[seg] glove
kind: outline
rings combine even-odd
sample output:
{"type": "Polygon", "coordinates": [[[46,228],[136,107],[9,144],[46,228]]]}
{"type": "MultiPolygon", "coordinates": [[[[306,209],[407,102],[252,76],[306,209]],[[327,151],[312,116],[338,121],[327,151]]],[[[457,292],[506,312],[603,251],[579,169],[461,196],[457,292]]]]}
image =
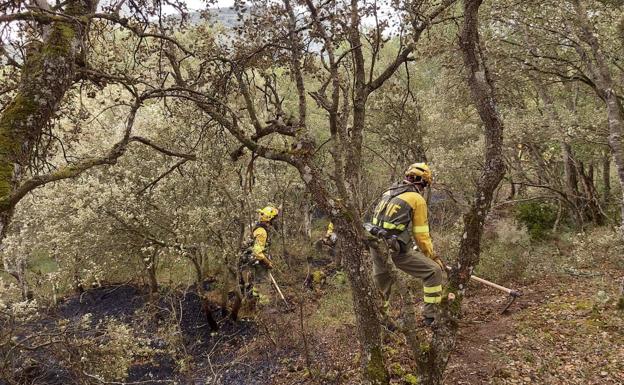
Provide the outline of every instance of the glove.
{"type": "Polygon", "coordinates": [[[263,255],[257,255],[256,258],[260,264],[262,264],[264,267],[268,269],[272,269],[273,267],[272,263],[271,262],[268,258],[263,255]]]}
{"type": "Polygon", "coordinates": [[[447,272],[448,270],[447,266],[446,265],[440,257],[436,256],[435,256],[432,258],[434,262],[438,264],[442,270],[442,271],[447,272]]]}

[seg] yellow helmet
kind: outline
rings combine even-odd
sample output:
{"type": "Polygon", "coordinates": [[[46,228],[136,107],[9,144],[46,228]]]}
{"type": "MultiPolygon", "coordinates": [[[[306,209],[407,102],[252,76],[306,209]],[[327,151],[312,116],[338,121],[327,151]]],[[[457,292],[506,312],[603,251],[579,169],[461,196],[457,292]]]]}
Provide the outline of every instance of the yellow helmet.
{"type": "Polygon", "coordinates": [[[259,213],[259,220],[262,222],[267,222],[271,220],[276,217],[279,213],[278,209],[272,206],[267,206],[265,207],[256,211],[259,213]]]}
{"type": "Polygon", "coordinates": [[[428,184],[432,183],[432,175],[431,171],[429,167],[426,163],[423,162],[419,163],[415,163],[409,166],[405,172],[405,178],[411,182],[418,182],[422,180],[428,184]]]}

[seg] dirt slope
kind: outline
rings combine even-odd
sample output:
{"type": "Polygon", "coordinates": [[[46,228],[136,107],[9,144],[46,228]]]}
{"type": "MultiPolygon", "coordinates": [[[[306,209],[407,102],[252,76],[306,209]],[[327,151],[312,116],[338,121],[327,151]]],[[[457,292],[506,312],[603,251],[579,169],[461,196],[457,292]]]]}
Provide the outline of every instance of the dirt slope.
{"type": "MultiPolygon", "coordinates": [[[[276,300],[261,309],[255,318],[236,323],[220,317],[221,331],[212,334],[205,322],[199,299],[194,293],[170,293],[155,301],[138,288],[130,285],[121,285],[99,288],[69,298],[31,326],[52,332],[63,322],[78,322],[88,313],[94,328],[103,320],[114,319],[130,327],[133,335],[148,342],[158,353],[150,358],[138,357],[131,362],[126,382],[146,384],[178,383],[183,384],[259,385],[324,384],[359,384],[357,345],[347,287],[328,284],[314,291],[292,294],[297,288],[285,286],[293,304],[303,300],[303,307],[283,308],[276,300]]],[[[621,315],[614,307],[615,299],[606,293],[616,293],[616,270],[590,274],[564,274],[548,277],[521,289],[525,294],[511,308],[507,315],[498,314],[506,299],[499,292],[478,286],[471,287],[466,303],[457,350],[450,362],[445,384],[596,384],[607,385],[624,384],[624,332],[621,315]]],[[[33,353],[23,352],[27,357],[28,367],[22,367],[24,384],[62,384],[77,383],[75,368],[68,367],[66,362],[44,349],[33,353]]],[[[385,352],[394,384],[414,384],[413,367],[405,341],[401,335],[388,335],[385,352]]],[[[95,379],[89,383],[102,383],[95,379]]]]}

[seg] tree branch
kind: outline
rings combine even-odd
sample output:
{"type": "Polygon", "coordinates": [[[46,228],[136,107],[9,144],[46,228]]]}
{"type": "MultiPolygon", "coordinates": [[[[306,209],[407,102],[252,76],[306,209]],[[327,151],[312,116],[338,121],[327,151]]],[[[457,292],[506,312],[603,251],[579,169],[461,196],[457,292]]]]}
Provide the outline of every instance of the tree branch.
{"type": "Polygon", "coordinates": [[[409,60],[409,56],[415,49],[418,41],[423,31],[430,26],[434,19],[450,6],[458,0],[445,0],[428,15],[424,16],[424,20],[414,20],[413,23],[414,30],[412,38],[413,40],[407,45],[405,49],[398,54],[394,61],[387,66],[377,78],[368,83],[367,90],[369,94],[381,86],[387,79],[391,77],[402,64],[409,60]]]}
{"type": "Polygon", "coordinates": [[[176,157],[183,158],[187,160],[195,160],[197,159],[195,154],[189,154],[172,151],[162,147],[154,143],[150,140],[140,136],[133,136],[129,138],[129,142],[139,142],[151,147],[156,150],[166,155],[176,157]]]}

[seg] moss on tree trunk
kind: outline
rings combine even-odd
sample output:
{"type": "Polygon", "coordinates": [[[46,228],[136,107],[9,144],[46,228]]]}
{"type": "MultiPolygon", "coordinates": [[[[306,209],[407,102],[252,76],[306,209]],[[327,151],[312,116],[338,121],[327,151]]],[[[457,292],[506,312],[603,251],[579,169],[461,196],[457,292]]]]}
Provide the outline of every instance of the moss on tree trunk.
{"type": "MultiPolygon", "coordinates": [[[[86,26],[75,22],[62,22],[58,21],[44,27],[44,37],[42,42],[32,42],[28,47],[17,93],[0,117],[0,212],[10,212],[12,208],[8,198],[24,176],[32,158],[35,144],[41,135],[43,128],[52,120],[63,97],[74,82],[76,66],[75,64],[81,41],[85,36],[86,26]]],[[[66,13],[71,16],[80,16],[90,10],[90,2],[70,1],[66,7],[66,13]]],[[[3,227],[0,236],[4,234],[6,226],[10,220],[10,214],[2,223],[3,227]]]]}
{"type": "MultiPolygon", "coordinates": [[[[0,116],[0,244],[12,219],[14,208],[19,199],[10,199],[28,172],[35,150],[37,142],[41,136],[44,128],[51,122],[64,96],[74,82],[77,57],[80,53],[81,42],[84,38],[88,29],[85,23],[56,21],[48,25],[42,25],[44,32],[42,41],[31,42],[27,48],[18,88],[14,98],[0,116]]],[[[81,0],[70,0],[65,7],[65,13],[70,16],[81,16],[91,11],[98,3],[81,0]]],[[[26,282],[23,276],[17,279],[26,282]]],[[[11,266],[6,266],[12,274],[11,266]]]]}

